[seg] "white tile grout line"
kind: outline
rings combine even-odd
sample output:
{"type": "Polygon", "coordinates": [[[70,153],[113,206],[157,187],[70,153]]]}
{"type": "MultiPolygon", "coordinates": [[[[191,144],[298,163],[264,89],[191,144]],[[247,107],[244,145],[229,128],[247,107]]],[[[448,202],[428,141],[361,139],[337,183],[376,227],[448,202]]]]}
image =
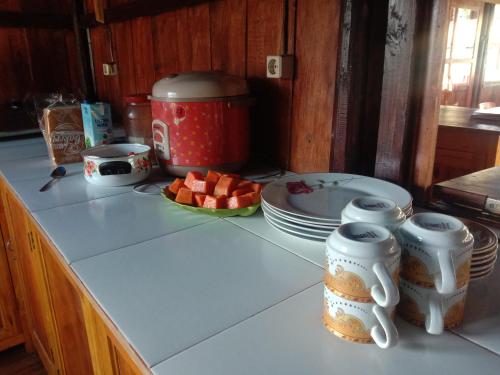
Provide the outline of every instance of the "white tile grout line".
{"type": "Polygon", "coordinates": [[[463,335],[459,333],[452,329],[453,330],[447,330],[451,333],[471,343],[472,344],[477,346],[495,355],[500,357],[500,353],[497,352],[492,349],[489,348],[482,345],[474,340],[463,335]]]}
{"type": "Polygon", "coordinates": [[[219,218],[214,218],[202,223],[195,224],[191,226],[179,229],[175,231],[166,233],[156,236],[122,246],[108,250],[106,250],[98,254],[93,255],[85,258],[75,260],[71,262],[67,262],[70,266],[75,263],[96,257],[102,255],[116,252],[129,247],[138,245],[142,243],[150,241],[173,234],[189,230],[199,226],[215,222],[221,219],[219,218]]]}
{"type": "Polygon", "coordinates": [[[226,221],[244,230],[245,230],[262,239],[289,252],[294,255],[310,263],[323,269],[324,269],[324,264],[319,264],[299,254],[292,250],[285,247],[270,239],[264,237],[255,231],[253,231],[238,224],[231,221],[227,220],[227,218],[222,218],[226,221]]]}
{"type": "MultiPolygon", "coordinates": [[[[25,205],[29,212],[32,213],[39,213],[45,211],[46,211],[57,208],[76,205],[95,201],[102,199],[109,198],[126,194],[133,193],[133,190],[129,190],[131,191],[126,191],[103,196],[91,199],[74,202],[69,203],[65,204],[60,204],[50,207],[41,209],[33,210],[29,210],[29,209],[25,203],[25,205]]],[[[24,204],[24,200],[23,199],[19,197],[23,202],[24,204]]]]}
{"type": "Polygon", "coordinates": [[[227,327],[220,330],[212,334],[205,338],[200,341],[190,345],[167,357],[151,365],[150,368],[151,369],[161,363],[171,359],[185,351],[190,349],[226,331],[231,329],[260,314],[268,310],[273,308],[278,305],[314,287],[319,284],[323,283],[323,279],[322,281],[307,286],[303,289],[296,292],[258,311],[239,321],[232,324],[227,327]]]}

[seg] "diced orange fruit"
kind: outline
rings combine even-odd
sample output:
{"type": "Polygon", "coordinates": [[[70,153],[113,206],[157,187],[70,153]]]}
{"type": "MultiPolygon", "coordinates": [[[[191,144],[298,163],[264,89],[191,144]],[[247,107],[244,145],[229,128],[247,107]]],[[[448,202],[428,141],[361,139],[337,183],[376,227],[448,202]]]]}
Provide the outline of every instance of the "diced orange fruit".
{"type": "Polygon", "coordinates": [[[226,176],[222,176],[217,183],[214,190],[214,195],[216,196],[220,196],[224,195],[226,196],[230,196],[232,192],[236,187],[238,183],[238,180],[234,178],[226,176]]]}
{"type": "Polygon", "coordinates": [[[192,189],[192,185],[194,180],[202,180],[204,179],[203,175],[199,172],[195,171],[191,171],[187,173],[186,178],[184,184],[190,189],[192,189]]]}
{"type": "Polygon", "coordinates": [[[217,209],[226,208],[227,204],[227,197],[225,196],[213,196],[207,195],[204,202],[203,206],[204,208],[208,208],[217,209]]]}
{"type": "Polygon", "coordinates": [[[261,197],[259,193],[253,192],[251,192],[244,195],[242,196],[249,197],[252,201],[252,205],[255,204],[259,203],[261,201],[261,197]]]}
{"type": "Polygon", "coordinates": [[[238,183],[237,188],[238,189],[244,188],[248,187],[251,187],[252,183],[253,185],[252,181],[246,180],[242,180],[238,183]]]}
{"type": "Polygon", "coordinates": [[[214,186],[218,182],[221,176],[221,174],[217,172],[209,170],[205,179],[205,181],[209,181],[214,183],[214,186]]]}
{"type": "Polygon", "coordinates": [[[184,179],[176,178],[169,186],[168,188],[170,192],[174,193],[172,194],[177,194],[180,188],[185,186],[184,183],[184,179]]]}
{"type": "Polygon", "coordinates": [[[254,191],[250,188],[252,187],[247,187],[245,188],[238,188],[232,192],[231,196],[238,196],[243,195],[254,191]]]}
{"type": "Polygon", "coordinates": [[[230,177],[236,179],[240,179],[240,175],[236,174],[227,173],[223,173],[222,176],[226,177],[230,177]]]}
{"type": "Polygon", "coordinates": [[[195,196],[195,202],[198,207],[203,207],[203,205],[207,195],[205,194],[196,193],[195,196]]]}
{"type": "Polygon", "coordinates": [[[244,196],[234,196],[228,199],[227,201],[227,205],[229,209],[235,209],[248,207],[252,205],[252,201],[251,197],[243,195],[244,196]]]}
{"type": "Polygon", "coordinates": [[[194,193],[189,189],[185,187],[181,187],[179,190],[175,199],[175,201],[182,204],[193,205],[194,203],[194,193]]]}
{"type": "Polygon", "coordinates": [[[253,183],[252,186],[252,190],[257,193],[260,194],[262,190],[262,185],[258,183],[253,183]]]}
{"type": "Polygon", "coordinates": [[[193,180],[191,190],[194,192],[201,193],[209,195],[212,195],[214,191],[215,185],[216,184],[210,181],[200,180],[193,180]]]}

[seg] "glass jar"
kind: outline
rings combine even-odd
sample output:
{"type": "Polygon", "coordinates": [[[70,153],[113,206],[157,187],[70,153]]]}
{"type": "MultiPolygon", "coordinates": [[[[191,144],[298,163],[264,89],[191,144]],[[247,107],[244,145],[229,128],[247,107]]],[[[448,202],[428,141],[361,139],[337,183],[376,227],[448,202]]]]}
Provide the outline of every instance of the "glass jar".
{"type": "Polygon", "coordinates": [[[135,95],[124,97],[125,103],[125,107],[123,119],[126,136],[129,143],[135,143],[144,144],[150,146],[151,150],[150,154],[151,160],[156,161],[156,157],[154,155],[154,149],[152,131],[152,120],[151,105],[147,94],[137,94],[135,95]]]}

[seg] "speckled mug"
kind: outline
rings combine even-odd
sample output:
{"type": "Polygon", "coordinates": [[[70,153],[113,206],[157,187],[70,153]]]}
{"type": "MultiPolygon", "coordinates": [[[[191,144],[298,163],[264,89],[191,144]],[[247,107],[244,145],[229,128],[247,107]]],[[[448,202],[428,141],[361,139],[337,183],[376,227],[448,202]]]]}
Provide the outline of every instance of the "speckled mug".
{"type": "Polygon", "coordinates": [[[447,294],[452,293],[468,283],[471,258],[474,240],[472,235],[461,221],[451,216],[435,213],[418,213],[409,218],[399,229],[396,234],[402,249],[402,263],[401,276],[413,283],[428,288],[434,288],[441,294],[447,294]]]}
{"type": "Polygon", "coordinates": [[[418,326],[424,326],[429,334],[441,334],[444,328],[449,329],[457,326],[461,323],[463,319],[467,289],[467,284],[453,293],[446,295],[439,294],[436,290],[428,288],[423,288],[404,279],[400,279],[400,284],[401,300],[397,308],[398,314],[406,320],[418,326]]]}
{"type": "Polygon", "coordinates": [[[401,251],[397,242],[389,230],[377,224],[352,222],[342,225],[327,238],[326,245],[326,251],[327,265],[325,275],[325,283],[334,293],[343,298],[354,301],[369,303],[374,302],[383,307],[395,306],[399,301],[398,286],[400,258],[401,251]]]}
{"type": "Polygon", "coordinates": [[[347,300],[340,297],[334,293],[325,285],[324,290],[324,302],[323,321],[327,329],[339,337],[349,341],[360,343],[375,343],[380,347],[385,349],[394,346],[398,340],[398,333],[393,321],[395,307],[386,309],[374,303],[364,303],[347,300]]]}

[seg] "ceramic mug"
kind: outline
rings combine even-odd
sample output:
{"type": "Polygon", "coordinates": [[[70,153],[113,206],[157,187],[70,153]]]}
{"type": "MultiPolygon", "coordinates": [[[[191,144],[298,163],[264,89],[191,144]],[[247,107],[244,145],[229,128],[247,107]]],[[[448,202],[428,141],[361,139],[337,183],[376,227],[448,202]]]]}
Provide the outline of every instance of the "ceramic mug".
{"type": "Polygon", "coordinates": [[[467,285],[448,295],[439,294],[435,289],[421,287],[402,278],[400,284],[401,300],[397,308],[397,313],[406,320],[420,326],[424,326],[429,334],[441,334],[444,328],[452,328],[458,325],[462,322],[464,313],[465,301],[467,289],[467,285]]]}
{"type": "Polygon", "coordinates": [[[395,238],[388,229],[375,224],[354,222],[342,225],[327,238],[326,245],[326,251],[327,265],[325,275],[325,284],[339,296],[353,301],[369,303],[374,302],[383,307],[395,306],[399,301],[398,285],[401,250],[395,238]]]}
{"type": "Polygon", "coordinates": [[[323,320],[326,328],[337,336],[350,341],[361,343],[375,343],[382,348],[389,348],[395,345],[398,339],[398,332],[392,320],[394,307],[387,310],[376,304],[372,303],[363,303],[343,299],[334,293],[325,285],[324,290],[324,303],[323,320]]]}
{"type": "Polygon", "coordinates": [[[413,283],[428,288],[435,288],[440,294],[447,294],[452,293],[468,283],[471,258],[474,240],[468,229],[460,220],[447,215],[435,213],[418,213],[409,218],[399,229],[396,234],[402,248],[402,263],[401,276],[413,283]]]}
{"type": "Polygon", "coordinates": [[[391,231],[395,231],[403,224],[406,219],[406,216],[402,210],[398,207],[394,201],[386,198],[374,196],[363,196],[361,197],[357,197],[350,201],[343,210],[341,214],[341,223],[343,224],[351,222],[367,222],[377,224],[385,227],[391,231]]]}

